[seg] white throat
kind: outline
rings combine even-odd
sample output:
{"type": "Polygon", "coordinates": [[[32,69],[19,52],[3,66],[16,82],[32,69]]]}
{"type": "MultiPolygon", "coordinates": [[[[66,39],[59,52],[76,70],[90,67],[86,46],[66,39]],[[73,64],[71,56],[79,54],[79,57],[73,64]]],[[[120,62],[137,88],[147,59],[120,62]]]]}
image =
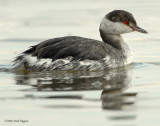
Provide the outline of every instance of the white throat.
{"type": "Polygon", "coordinates": [[[101,30],[107,34],[107,33],[110,34],[120,34],[132,32],[132,29],[126,25],[120,22],[115,22],[111,21],[105,17],[104,17],[101,22],[100,27],[101,30]]]}
{"type": "Polygon", "coordinates": [[[132,29],[130,28],[126,25],[119,22],[113,22],[106,18],[106,17],[101,21],[100,28],[100,33],[102,38],[104,42],[110,45],[114,48],[120,51],[119,53],[120,53],[126,57],[125,60],[125,64],[128,64],[132,62],[133,58],[132,59],[132,54],[131,50],[127,44],[127,42],[126,44],[120,34],[131,32],[132,32],[132,29]]]}

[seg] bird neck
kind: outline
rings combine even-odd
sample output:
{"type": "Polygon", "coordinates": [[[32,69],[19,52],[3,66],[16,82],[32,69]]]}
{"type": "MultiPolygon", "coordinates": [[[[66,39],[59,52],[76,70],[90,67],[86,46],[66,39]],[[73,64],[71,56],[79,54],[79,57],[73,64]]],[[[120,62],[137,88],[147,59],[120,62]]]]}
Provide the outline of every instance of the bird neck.
{"type": "Polygon", "coordinates": [[[120,34],[112,34],[108,33],[110,34],[106,33],[104,33],[100,28],[100,34],[103,41],[104,42],[108,44],[117,49],[122,50],[123,50],[123,46],[124,42],[123,39],[120,34]]]}

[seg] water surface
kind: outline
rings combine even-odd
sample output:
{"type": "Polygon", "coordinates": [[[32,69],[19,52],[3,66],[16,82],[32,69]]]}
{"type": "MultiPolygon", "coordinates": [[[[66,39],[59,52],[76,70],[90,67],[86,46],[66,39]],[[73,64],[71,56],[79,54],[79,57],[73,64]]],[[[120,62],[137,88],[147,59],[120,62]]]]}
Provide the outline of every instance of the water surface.
{"type": "Polygon", "coordinates": [[[160,51],[160,39],[159,35],[160,31],[158,26],[160,22],[159,9],[160,1],[156,0],[156,2],[140,0],[142,1],[133,0],[129,1],[125,0],[118,1],[112,0],[107,1],[105,0],[98,1],[94,0],[85,0],[87,1],[75,0],[62,1],[56,0],[41,0],[27,1],[23,0],[15,2],[11,0],[0,0],[0,74],[0,125],[4,126],[17,125],[49,126],[53,125],[58,126],[107,126],[159,126],[160,106],[160,51]],[[12,61],[17,55],[30,46],[38,43],[46,39],[56,37],[67,35],[77,35],[96,39],[100,40],[98,29],[100,21],[105,14],[115,9],[124,9],[133,13],[139,25],[140,26],[148,31],[148,35],[137,33],[133,33],[122,35],[133,51],[134,57],[134,63],[129,66],[111,70],[86,72],[88,71],[65,71],[41,72],[9,72],[13,65],[12,61]],[[19,122],[14,122],[14,120],[19,120],[19,122]]]}

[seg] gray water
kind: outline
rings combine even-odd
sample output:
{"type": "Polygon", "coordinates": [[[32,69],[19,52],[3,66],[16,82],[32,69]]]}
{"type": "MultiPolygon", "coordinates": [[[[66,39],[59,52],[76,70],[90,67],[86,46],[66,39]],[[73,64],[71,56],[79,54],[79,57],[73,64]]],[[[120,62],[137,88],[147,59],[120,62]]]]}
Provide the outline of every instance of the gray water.
{"type": "Polygon", "coordinates": [[[160,36],[160,17],[159,13],[160,1],[158,0],[153,1],[147,0],[123,0],[119,1],[113,0],[55,0],[16,0],[0,0],[0,126],[23,126],[45,126],[43,125],[52,126],[116,126],[160,126],[160,50],[160,36]],[[99,24],[104,15],[115,9],[123,9],[132,13],[136,19],[139,26],[143,28],[149,32],[149,34],[133,33],[122,35],[133,51],[134,59],[134,63],[128,66],[116,69],[110,70],[86,72],[87,71],[64,71],[42,72],[28,72],[24,71],[18,72],[10,72],[9,69],[11,69],[13,65],[12,59],[30,46],[38,43],[46,39],[68,35],[76,35],[101,40],[98,30],[99,24]]]}

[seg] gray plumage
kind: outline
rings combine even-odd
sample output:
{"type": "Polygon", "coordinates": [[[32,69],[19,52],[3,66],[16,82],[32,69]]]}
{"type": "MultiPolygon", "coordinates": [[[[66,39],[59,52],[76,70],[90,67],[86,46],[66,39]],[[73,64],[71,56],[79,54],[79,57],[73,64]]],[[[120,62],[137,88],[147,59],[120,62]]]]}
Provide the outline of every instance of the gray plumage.
{"type": "Polygon", "coordinates": [[[16,65],[15,69],[24,68],[29,70],[40,71],[45,71],[58,70],[56,69],[63,70],[101,70],[106,68],[110,68],[122,66],[131,63],[131,52],[127,44],[123,40],[120,34],[130,32],[136,30],[140,32],[146,33],[146,31],[138,27],[133,15],[128,12],[121,10],[116,10],[107,14],[103,19],[100,25],[100,34],[103,42],[97,40],[86,38],[75,36],[69,36],[56,38],[47,40],[40,43],[23,52],[23,53],[14,60],[16,65]],[[34,61],[31,61],[31,58],[35,58],[34,61]]]}
{"type": "Polygon", "coordinates": [[[68,36],[66,37],[56,38],[47,40],[39,44],[32,47],[24,52],[24,54],[32,54],[30,55],[35,56],[39,59],[44,58],[49,58],[53,60],[51,61],[55,61],[57,59],[65,58],[69,56],[71,56],[74,58],[71,60],[87,60],[85,59],[94,60],[98,60],[102,59],[106,56],[107,52],[108,54],[113,52],[113,48],[107,44],[99,41],[97,40],[80,37],[74,36],[68,36]]]}

